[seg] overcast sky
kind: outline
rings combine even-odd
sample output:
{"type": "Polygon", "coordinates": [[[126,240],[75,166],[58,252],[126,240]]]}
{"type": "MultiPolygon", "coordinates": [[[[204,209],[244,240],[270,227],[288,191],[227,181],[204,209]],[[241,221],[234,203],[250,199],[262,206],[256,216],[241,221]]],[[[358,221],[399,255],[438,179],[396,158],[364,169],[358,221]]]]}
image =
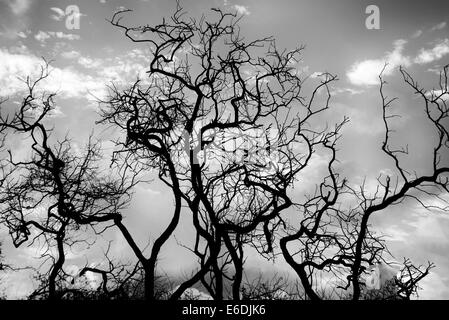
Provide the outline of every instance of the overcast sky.
{"type": "MultiPolygon", "coordinates": [[[[438,85],[438,70],[449,62],[449,0],[432,1],[342,0],[338,1],[258,0],[185,0],[180,3],[189,14],[198,18],[212,7],[235,11],[245,16],[241,23],[242,33],[248,40],[271,35],[276,37],[278,47],[291,49],[301,45],[306,45],[302,60],[296,67],[313,80],[318,73],[326,71],[338,75],[339,81],[333,86],[332,115],[336,120],[346,115],[352,120],[343,131],[343,137],[339,145],[341,162],[338,169],[356,183],[366,178],[369,183],[382,171],[391,170],[391,164],[379,150],[383,132],[377,77],[385,62],[389,63],[385,73],[388,95],[400,98],[395,107],[402,116],[395,127],[398,131],[395,142],[409,142],[412,157],[409,161],[418,172],[424,172],[430,168],[425,155],[433,134],[426,125],[420,101],[412,96],[413,92],[404,84],[397,69],[401,64],[424,86],[430,89],[438,85]],[[367,29],[365,8],[372,3],[380,8],[380,29],[367,29]]],[[[33,73],[42,62],[42,57],[52,61],[53,71],[45,88],[58,92],[58,107],[53,116],[56,134],[68,133],[82,144],[98,119],[95,98],[105,96],[105,84],[115,81],[126,83],[145,74],[147,47],[130,42],[120,31],[112,27],[107,20],[121,6],[134,10],[123,21],[132,25],[157,23],[174,11],[176,1],[158,0],[87,0],[83,1],[21,0],[0,0],[0,96],[9,96],[11,102],[16,101],[24,87],[17,77],[33,73]],[[69,29],[66,25],[66,8],[75,4],[80,10],[80,29],[69,29]]],[[[389,237],[390,249],[397,260],[408,257],[418,264],[433,261],[437,266],[423,284],[422,298],[449,298],[449,217],[437,212],[425,212],[413,203],[408,203],[378,214],[373,221],[376,228],[389,237]]],[[[163,213],[171,207],[172,199],[157,181],[150,185],[138,188],[132,204],[126,214],[126,223],[138,233],[142,246],[165,222],[163,213]]],[[[173,241],[163,251],[161,263],[170,272],[180,271],[180,261],[196,261],[173,241]]],[[[30,248],[13,250],[7,238],[7,234],[3,232],[6,254],[10,260],[19,264],[26,261],[30,248]]],[[[20,274],[8,278],[10,296],[19,296],[31,288],[20,274]]],[[[85,262],[84,252],[75,252],[66,264],[76,269],[85,262]]],[[[125,242],[117,235],[115,252],[132,257],[125,242]]],[[[112,148],[107,132],[98,128],[94,130],[105,142],[105,148],[112,148]]],[[[190,239],[191,232],[186,227],[176,232],[177,239],[190,239]]],[[[249,266],[261,265],[253,260],[248,260],[249,266]]],[[[16,140],[16,147],[19,153],[22,144],[16,140]]],[[[313,170],[308,173],[313,182],[313,170]]]]}

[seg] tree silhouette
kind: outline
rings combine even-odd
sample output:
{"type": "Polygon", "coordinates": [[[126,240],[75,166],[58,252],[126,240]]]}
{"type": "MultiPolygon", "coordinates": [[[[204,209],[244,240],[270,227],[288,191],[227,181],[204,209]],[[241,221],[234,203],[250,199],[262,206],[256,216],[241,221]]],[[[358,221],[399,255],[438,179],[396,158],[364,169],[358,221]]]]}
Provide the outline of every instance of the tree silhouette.
{"type": "MultiPolygon", "coordinates": [[[[319,123],[318,116],[328,109],[331,96],[329,86],[337,77],[325,72],[307,99],[301,92],[304,82],[293,66],[302,49],[279,52],[272,37],[247,42],[240,35],[237,16],[214,9],[215,19],[187,19],[179,6],[169,21],[163,20],[162,24],[130,27],[122,23],[123,14],[129,10],[119,11],[110,22],[124,31],[126,36],[134,42],[148,44],[152,53],[149,62],[148,79],[137,81],[124,92],[114,87],[103,111],[103,121],[122,129],[127,139],[118,142],[124,161],[139,162],[145,167],[158,169],[160,179],[172,189],[176,204],[172,221],[153,248],[150,269],[154,270],[156,256],[177,226],[183,200],[188,204],[197,234],[194,248],[189,249],[198,256],[200,268],[176,290],[172,298],[179,298],[184,290],[200,281],[215,300],[224,299],[224,281],[232,282],[232,299],[239,299],[244,260],[244,247],[250,245],[267,257],[277,256],[275,238],[279,239],[280,253],[297,274],[309,299],[321,299],[314,289],[315,272],[327,272],[347,283],[338,287],[353,290],[352,299],[359,299],[364,282],[361,278],[368,265],[381,261],[388,252],[384,241],[369,229],[369,216],[413,196],[412,191],[430,186],[438,189],[431,193],[436,196],[447,189],[447,167],[439,166],[440,151],[447,147],[447,131],[444,126],[448,114],[443,96],[447,90],[442,79],[442,93],[431,98],[423,91],[417,88],[427,104],[433,103],[440,114],[438,118],[432,118],[430,109],[425,108],[440,138],[435,148],[434,169],[430,175],[414,176],[401,167],[400,155],[407,150],[392,150],[390,122],[394,115],[386,113],[393,101],[384,96],[384,79],[380,77],[380,89],[386,135],[381,149],[393,161],[400,177],[393,184],[394,176],[380,176],[378,190],[372,199],[363,185],[354,187],[336,172],[337,144],[341,127],[347,122],[346,118],[332,127],[319,123]],[[328,175],[318,185],[314,194],[307,196],[304,202],[295,204],[289,193],[317,151],[328,155],[328,175]],[[281,214],[294,207],[298,212],[299,220],[286,222],[281,214]],[[276,136],[262,135],[264,148],[251,133],[260,130],[265,133],[272,129],[276,131],[276,136]],[[354,202],[348,207],[342,207],[348,198],[354,202]],[[276,152],[276,162],[269,157],[276,152]],[[292,243],[298,244],[292,251],[292,243]]],[[[405,71],[401,70],[407,83],[417,86],[405,71]]]]}
{"type": "MultiPolygon", "coordinates": [[[[398,176],[379,175],[377,188],[374,194],[370,194],[364,185],[354,188],[344,181],[338,186],[337,176],[333,171],[332,164],[335,158],[335,152],[329,165],[329,182],[325,180],[320,186],[320,192],[303,204],[306,218],[299,223],[295,233],[291,233],[280,240],[283,254],[287,262],[295,269],[310,299],[320,299],[313,289],[313,273],[326,269],[336,276],[343,276],[347,278],[345,289],[352,287],[352,299],[358,300],[365,285],[361,277],[368,265],[382,260],[387,249],[384,241],[370,231],[369,219],[371,215],[401,203],[408,199],[413,199],[425,208],[432,209],[421,200],[425,197],[440,199],[443,204],[432,208],[447,211],[446,201],[439,196],[448,190],[448,182],[447,149],[449,145],[449,137],[447,128],[448,110],[444,96],[447,92],[447,65],[441,73],[440,80],[441,92],[423,90],[404,69],[400,68],[404,81],[423,99],[427,116],[437,135],[430,161],[431,172],[423,174],[410,173],[413,169],[407,169],[401,164],[408,153],[407,147],[396,149],[391,144],[392,129],[390,124],[396,116],[391,110],[395,99],[389,99],[385,94],[385,81],[380,74],[380,91],[385,129],[382,150],[393,162],[398,176]],[[291,252],[286,245],[293,241],[299,241],[302,247],[294,253],[306,258],[299,262],[295,261],[291,252]],[[355,206],[342,210],[343,201],[349,203],[348,197],[342,197],[347,193],[355,198],[355,206]],[[309,211],[310,206],[314,211],[309,211]]],[[[398,294],[414,291],[416,280],[427,274],[432,265],[427,266],[424,271],[415,267],[407,260],[405,266],[410,281],[401,282],[398,294]]],[[[411,296],[406,294],[406,299],[411,296]]]]}
{"type": "MultiPolygon", "coordinates": [[[[128,235],[127,240],[144,266],[148,265],[150,280],[161,245],[166,242],[178,224],[182,200],[188,204],[197,234],[195,246],[192,250],[198,257],[201,268],[175,290],[172,299],[179,298],[185,289],[200,281],[216,300],[224,299],[224,280],[232,281],[232,299],[239,299],[244,259],[243,244],[250,244],[263,254],[271,254],[276,229],[283,223],[279,213],[293,205],[286,193],[299,171],[305,168],[315,148],[334,139],[346,118],[332,130],[315,130],[307,127],[310,122],[328,108],[330,94],[328,84],[337,78],[327,73],[308,99],[301,96],[302,80],[291,65],[298,60],[302,48],[282,52],[277,49],[274,39],[266,38],[246,43],[239,33],[238,25],[239,19],[233,14],[214,9],[217,17],[215,21],[198,21],[184,19],[180,6],[169,22],[154,26],[128,27],[121,24],[121,17],[127,10],[116,13],[111,20],[112,24],[122,29],[132,41],[149,43],[153,54],[149,64],[148,79],[136,81],[129,89],[121,91],[114,87],[103,111],[103,122],[110,123],[126,132],[126,140],[117,142],[124,161],[142,163],[142,167],[158,169],[159,176],[173,191],[175,206],[172,222],[155,242],[150,258],[146,259],[128,235]],[[321,103],[315,101],[320,90],[327,92],[327,98],[321,103]],[[294,144],[305,146],[306,152],[301,153],[293,148],[294,144]],[[275,136],[259,135],[270,130],[275,131],[275,136]],[[151,33],[150,39],[142,39],[142,34],[151,33]],[[256,54],[261,50],[266,50],[263,58],[256,54]],[[271,151],[276,152],[276,162],[271,157],[271,151]],[[235,275],[228,275],[230,264],[235,275]],[[292,111],[297,105],[299,111],[292,111]]],[[[147,290],[151,290],[151,279],[147,290]]]]}
{"type": "Polygon", "coordinates": [[[4,269],[4,261],[3,263],[4,257],[2,253],[2,249],[1,245],[2,246],[0,242],[0,271],[3,271],[4,269]]]}
{"type": "Polygon", "coordinates": [[[42,69],[36,80],[27,77],[28,93],[19,108],[12,114],[0,116],[0,129],[15,135],[22,135],[24,139],[29,139],[31,155],[29,159],[15,159],[12,151],[8,150],[9,156],[8,163],[10,168],[3,187],[6,197],[3,201],[4,206],[1,213],[2,222],[8,227],[14,245],[18,247],[27,242],[40,244],[43,248],[40,255],[50,265],[41,277],[41,286],[31,295],[35,297],[46,296],[50,299],[61,299],[69,290],[63,287],[67,275],[63,269],[67,252],[70,247],[89,243],[88,229],[97,234],[104,231],[104,223],[109,223],[120,216],[120,210],[126,206],[130,199],[130,189],[135,184],[134,177],[130,179],[125,175],[114,177],[112,173],[101,174],[98,163],[101,158],[100,145],[90,140],[83,155],[73,151],[70,140],[66,138],[52,145],[50,134],[51,130],[43,123],[55,107],[54,94],[46,94],[38,91],[39,83],[48,77],[48,63],[42,69]]]}
{"type": "Polygon", "coordinates": [[[109,126],[119,131],[111,166],[107,170],[101,162],[101,145],[91,136],[82,154],[75,152],[71,139],[54,140],[47,124],[55,107],[55,94],[38,92],[39,83],[48,77],[48,65],[44,66],[37,80],[26,79],[28,93],[17,110],[0,116],[0,135],[7,138],[9,134],[24,136],[30,143],[30,158],[17,160],[13,151],[8,151],[8,159],[2,162],[1,222],[8,228],[15,246],[38,243],[45,249],[40,253],[44,261],[39,274],[40,286],[30,297],[54,299],[179,299],[192,293],[191,287],[202,286],[214,300],[234,299],[408,299],[417,292],[419,283],[434,265],[416,266],[406,259],[400,272],[378,291],[368,288],[366,281],[370,266],[386,261],[389,253],[385,240],[371,228],[370,217],[412,199],[425,208],[448,211],[449,206],[441,196],[449,191],[449,158],[448,107],[445,98],[448,93],[448,65],[442,69],[437,90],[424,90],[404,68],[399,70],[405,83],[422,99],[427,120],[435,132],[428,170],[422,174],[407,166],[408,148],[394,146],[395,99],[388,98],[383,74],[379,75],[380,97],[384,134],[380,150],[391,162],[395,173],[378,175],[375,193],[370,192],[366,184],[356,185],[340,173],[338,144],[344,127],[349,119],[344,116],[332,123],[327,120],[327,113],[332,107],[332,87],[338,77],[326,72],[313,79],[305,78],[296,68],[304,47],[281,51],[272,37],[249,41],[240,34],[240,17],[214,8],[210,17],[198,19],[188,18],[179,4],[174,14],[157,25],[128,26],[122,22],[129,10],[120,10],[109,21],[132,41],[150,47],[147,76],[127,86],[115,84],[109,85],[109,96],[102,100],[99,124],[109,126]],[[174,204],[165,212],[170,220],[147,250],[138,245],[137,236],[124,224],[122,212],[131,200],[132,191],[142,174],[152,173],[170,189],[174,204]],[[102,280],[94,293],[90,287],[74,288],[67,284],[73,277],[64,271],[67,250],[71,247],[93,243],[110,227],[118,228],[137,260],[129,262],[110,257],[108,248],[105,254],[106,267],[87,263],[78,275],[95,274],[102,280]],[[179,281],[161,276],[158,261],[166,243],[173,237],[182,215],[188,216],[195,231],[193,246],[179,243],[196,257],[197,267],[179,281]],[[291,282],[281,277],[248,281],[245,265],[251,251],[268,260],[284,259],[298,277],[291,282]],[[326,163],[326,171],[311,190],[301,188],[317,156],[326,163]],[[429,206],[424,199],[438,199],[443,205],[429,206]]]}

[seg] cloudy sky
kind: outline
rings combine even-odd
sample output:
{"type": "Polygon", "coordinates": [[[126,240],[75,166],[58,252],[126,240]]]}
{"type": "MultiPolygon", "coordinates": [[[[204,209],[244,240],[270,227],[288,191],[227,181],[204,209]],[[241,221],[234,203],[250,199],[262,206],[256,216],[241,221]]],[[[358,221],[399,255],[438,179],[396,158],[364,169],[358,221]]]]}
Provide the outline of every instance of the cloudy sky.
{"type": "MultiPolygon", "coordinates": [[[[318,73],[326,71],[338,75],[339,81],[333,87],[332,113],[335,120],[347,115],[351,120],[340,143],[340,171],[348,176],[352,182],[373,181],[380,172],[390,170],[391,164],[379,150],[383,132],[377,77],[385,62],[389,63],[384,75],[389,84],[386,89],[389,95],[399,97],[395,110],[402,114],[395,127],[398,131],[396,143],[409,142],[413,156],[409,161],[418,172],[425,172],[429,164],[425,155],[433,132],[423,122],[422,106],[402,80],[397,69],[401,64],[424,86],[430,89],[438,85],[438,70],[449,62],[449,2],[445,0],[420,1],[302,0],[185,0],[180,2],[189,14],[198,17],[214,6],[234,11],[245,16],[241,23],[242,33],[249,39],[273,35],[279,47],[289,49],[305,44],[302,60],[296,67],[313,80],[318,73]],[[367,29],[365,22],[368,16],[365,11],[369,4],[377,5],[380,10],[380,29],[367,29]]],[[[67,1],[45,0],[0,0],[0,96],[10,96],[10,102],[16,102],[24,88],[18,76],[25,76],[36,71],[43,58],[52,61],[53,72],[44,85],[46,89],[58,92],[58,106],[53,115],[56,134],[68,133],[82,143],[92,129],[97,118],[95,100],[106,95],[105,85],[111,82],[127,83],[145,74],[147,49],[144,45],[133,44],[107,21],[117,9],[123,6],[135,10],[123,21],[132,25],[157,23],[174,11],[176,1],[156,0],[75,0],[67,1]],[[73,19],[79,18],[79,29],[73,19]]],[[[423,284],[422,298],[449,298],[449,218],[439,212],[425,212],[413,203],[406,203],[399,207],[380,213],[373,221],[376,228],[389,237],[390,250],[398,261],[407,256],[417,263],[434,262],[437,266],[423,284]]],[[[140,237],[142,245],[166,222],[160,213],[170,208],[171,198],[158,182],[149,186],[139,187],[127,215],[126,222],[140,237]]],[[[195,262],[191,256],[172,241],[164,252],[162,262],[168,271],[177,272],[180,259],[195,262]]],[[[5,280],[16,285],[7,289],[10,296],[19,296],[30,289],[22,275],[15,275],[5,280]]],[[[20,265],[28,256],[28,249],[12,250],[5,237],[5,254],[20,265]]],[[[84,263],[82,252],[76,252],[68,263],[75,269],[84,263]]],[[[115,250],[124,254],[129,251],[118,234],[115,250]]],[[[110,147],[107,131],[96,128],[96,134],[110,147]]],[[[189,239],[189,230],[183,229],[177,232],[177,239],[189,239]]],[[[16,146],[20,150],[20,140],[16,146]]]]}

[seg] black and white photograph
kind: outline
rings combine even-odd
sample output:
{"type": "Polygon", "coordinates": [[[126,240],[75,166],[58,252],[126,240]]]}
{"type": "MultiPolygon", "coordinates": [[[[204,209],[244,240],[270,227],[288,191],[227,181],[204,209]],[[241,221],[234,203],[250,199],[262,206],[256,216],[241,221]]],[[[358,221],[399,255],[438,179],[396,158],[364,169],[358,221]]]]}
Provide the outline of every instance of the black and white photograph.
{"type": "Polygon", "coordinates": [[[449,300],[449,0],[414,1],[352,0],[0,0],[0,300],[62,303],[69,301],[139,301],[139,305],[156,305],[162,301],[177,319],[216,318],[267,319],[272,301],[288,301],[288,306],[320,300],[349,301],[449,300]]]}

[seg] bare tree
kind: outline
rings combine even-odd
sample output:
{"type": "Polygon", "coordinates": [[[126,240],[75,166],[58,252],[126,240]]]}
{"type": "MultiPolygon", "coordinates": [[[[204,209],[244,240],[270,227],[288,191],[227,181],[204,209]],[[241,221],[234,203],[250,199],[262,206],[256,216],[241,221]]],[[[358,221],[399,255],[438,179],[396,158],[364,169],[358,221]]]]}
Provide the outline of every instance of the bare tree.
{"type": "Polygon", "coordinates": [[[2,249],[1,245],[2,246],[0,242],[0,271],[3,271],[5,268],[4,261],[4,257],[2,253],[2,249]]]}
{"type": "Polygon", "coordinates": [[[51,265],[43,274],[41,286],[32,296],[43,296],[52,299],[62,298],[66,290],[62,286],[67,275],[63,269],[68,248],[79,245],[90,246],[88,229],[93,235],[103,232],[113,220],[120,216],[120,212],[130,201],[130,189],[135,183],[133,175],[129,180],[126,174],[116,177],[110,172],[106,175],[101,173],[99,163],[101,156],[100,145],[90,138],[84,154],[79,155],[73,151],[69,139],[65,138],[52,144],[50,135],[51,131],[44,123],[55,107],[55,94],[48,94],[38,90],[39,83],[49,76],[47,63],[36,80],[26,79],[28,93],[19,107],[13,114],[2,114],[0,118],[0,129],[30,140],[30,159],[15,159],[13,152],[8,150],[9,156],[8,162],[9,172],[3,187],[4,197],[0,220],[8,227],[14,245],[18,247],[25,243],[30,245],[37,244],[41,246],[40,256],[51,265]]]}
{"type": "Polygon", "coordinates": [[[125,31],[125,35],[134,42],[149,44],[152,51],[147,79],[138,80],[128,89],[121,91],[114,87],[103,111],[103,122],[119,127],[126,133],[126,140],[117,142],[123,161],[140,162],[144,167],[157,169],[160,177],[173,191],[175,206],[172,221],[155,243],[150,258],[145,258],[130,236],[126,237],[140,261],[154,273],[154,263],[161,246],[174,231],[179,220],[182,200],[188,204],[197,234],[192,251],[198,256],[200,268],[174,292],[172,299],[179,298],[185,289],[200,281],[214,298],[220,300],[224,298],[224,281],[232,281],[232,299],[239,299],[244,259],[244,245],[252,245],[263,255],[272,255],[277,227],[285,224],[280,213],[293,204],[287,193],[298,173],[306,167],[313,154],[319,146],[331,147],[346,119],[332,128],[313,129],[308,125],[329,107],[330,93],[329,84],[337,78],[325,72],[309,98],[302,97],[301,92],[303,80],[293,65],[298,62],[302,47],[291,51],[280,51],[271,37],[247,42],[240,35],[237,15],[213,9],[217,18],[211,21],[186,19],[179,5],[170,22],[164,20],[160,25],[131,27],[122,24],[122,16],[127,10],[116,13],[110,22],[125,31]],[[275,133],[271,136],[265,133],[271,130],[275,133]]]}
{"type": "Polygon", "coordinates": [[[275,274],[267,276],[261,274],[254,279],[248,279],[247,277],[242,285],[241,292],[242,300],[289,300],[298,299],[298,297],[294,291],[288,278],[275,274]]]}
{"type": "MultiPolygon", "coordinates": [[[[444,97],[447,93],[447,65],[440,74],[440,90],[427,91],[419,87],[417,83],[404,69],[400,69],[405,82],[423,99],[427,117],[437,134],[430,163],[432,170],[427,174],[410,173],[413,169],[407,169],[402,165],[403,159],[408,153],[407,148],[396,148],[391,146],[391,121],[398,116],[390,111],[395,100],[387,98],[384,92],[385,81],[380,74],[380,88],[385,134],[381,150],[392,160],[398,176],[380,175],[377,180],[379,184],[373,196],[368,192],[364,183],[359,187],[352,187],[344,180],[339,184],[332,165],[335,160],[335,149],[331,148],[334,155],[329,165],[329,177],[320,186],[320,192],[303,204],[306,218],[300,222],[298,230],[281,239],[281,247],[285,258],[298,274],[310,299],[321,299],[314,289],[314,275],[324,269],[340,279],[348,278],[344,289],[352,288],[351,298],[355,300],[360,298],[365,285],[361,277],[368,265],[383,260],[388,251],[384,241],[370,230],[369,220],[372,215],[412,198],[425,208],[447,211],[447,201],[440,196],[448,190],[448,178],[449,168],[447,164],[448,132],[447,128],[448,108],[444,97]],[[422,199],[428,197],[440,200],[442,204],[434,207],[426,205],[422,199]],[[349,201],[347,195],[355,198],[356,206],[342,207],[342,200],[349,201]],[[293,253],[286,247],[292,240],[300,243],[299,249],[293,253]],[[293,256],[299,254],[302,261],[296,261],[293,256]]],[[[401,289],[395,293],[396,297],[401,296],[410,297],[409,293],[416,292],[417,282],[427,275],[431,265],[422,271],[407,260],[404,266],[410,280],[405,281],[399,280],[398,285],[401,289]]]]}
{"type": "MultiPolygon", "coordinates": [[[[110,258],[109,259],[110,243],[104,256],[106,260],[107,268],[103,268],[86,264],[86,266],[80,271],[79,276],[83,276],[89,272],[100,276],[101,280],[96,291],[98,294],[98,298],[103,299],[120,299],[122,300],[131,298],[136,296],[136,289],[141,281],[141,273],[142,269],[139,263],[135,264],[118,262],[110,258]]],[[[88,293],[89,289],[85,289],[88,293]]]]}
{"type": "MultiPolygon", "coordinates": [[[[437,168],[439,152],[447,142],[447,132],[442,123],[448,113],[441,95],[432,98],[440,113],[439,119],[429,116],[439,133],[440,141],[435,148],[434,174],[406,180],[406,171],[401,168],[398,154],[406,151],[391,151],[390,144],[389,116],[385,110],[392,104],[383,95],[383,79],[381,89],[386,133],[382,149],[393,160],[404,183],[401,187],[398,179],[393,186],[391,177],[379,177],[379,191],[370,199],[363,185],[358,189],[351,186],[345,178],[341,179],[334,167],[337,160],[337,144],[341,127],[347,122],[346,117],[333,127],[317,125],[318,116],[328,109],[331,96],[329,85],[336,80],[335,76],[324,73],[308,99],[302,95],[303,80],[294,67],[302,48],[279,52],[272,37],[246,42],[240,34],[238,26],[239,19],[233,14],[213,9],[217,19],[187,19],[179,5],[171,19],[155,26],[129,27],[122,23],[123,14],[130,10],[119,11],[110,22],[124,31],[126,36],[134,42],[148,44],[152,53],[149,62],[148,78],[136,81],[130,88],[122,91],[114,87],[103,111],[103,122],[119,127],[126,135],[126,140],[117,142],[123,161],[140,162],[143,167],[157,169],[159,177],[173,192],[175,207],[171,222],[155,242],[150,258],[145,258],[129,235],[127,239],[142,264],[148,265],[149,279],[154,272],[156,258],[162,246],[173,233],[178,223],[183,200],[188,205],[197,234],[192,251],[198,258],[200,268],[173,293],[172,299],[178,299],[186,289],[200,281],[215,300],[225,299],[225,281],[232,282],[232,299],[239,299],[244,260],[244,246],[251,245],[267,258],[275,256],[274,248],[281,226],[284,233],[279,242],[282,255],[298,275],[308,298],[320,299],[315,290],[315,272],[328,272],[338,279],[347,279],[346,288],[353,287],[353,299],[360,299],[360,277],[368,265],[382,260],[388,250],[383,239],[369,230],[369,216],[411,196],[410,191],[429,183],[442,189],[447,188],[447,181],[441,181],[448,168],[437,168]],[[318,150],[329,155],[328,174],[318,186],[315,192],[302,203],[294,203],[288,193],[318,150]],[[259,129],[265,133],[271,129],[276,131],[276,136],[262,135],[264,148],[249,146],[258,138],[250,135],[259,129]],[[280,214],[290,207],[297,209],[301,220],[287,223],[280,214]],[[356,206],[343,208],[342,201],[352,197],[356,206]],[[292,251],[292,243],[300,244],[292,251]],[[273,161],[271,152],[278,157],[273,161]]],[[[403,73],[407,82],[416,88],[415,83],[403,73]]],[[[423,97],[429,102],[428,94],[422,93],[423,97]]],[[[152,290],[150,280],[147,290],[152,290]]]]}
{"type": "Polygon", "coordinates": [[[79,275],[93,273],[102,278],[94,297],[108,299],[124,299],[143,296],[145,300],[178,299],[192,286],[202,285],[215,300],[232,299],[274,299],[289,286],[284,279],[245,281],[245,263],[250,249],[267,259],[284,259],[297,275],[300,284],[294,297],[314,300],[338,297],[348,299],[409,298],[417,292],[418,284],[429,272],[433,265],[418,268],[406,259],[400,275],[381,292],[368,290],[364,280],[369,266],[384,261],[389,252],[385,240],[373,230],[369,220],[375,214],[409,200],[415,200],[425,208],[434,209],[423,199],[432,198],[446,204],[436,208],[447,212],[449,206],[441,195],[448,192],[449,176],[447,84],[447,66],[442,70],[438,90],[423,90],[407,71],[400,69],[403,79],[423,101],[425,113],[436,134],[430,162],[431,172],[419,173],[403,164],[409,150],[405,147],[394,148],[392,141],[395,113],[391,112],[395,100],[386,96],[384,78],[380,75],[380,93],[385,133],[380,151],[391,161],[396,174],[378,176],[375,194],[370,193],[366,184],[356,185],[338,173],[338,145],[342,128],[349,120],[345,117],[333,125],[323,121],[331,103],[332,86],[338,77],[326,72],[313,81],[302,75],[296,66],[304,49],[280,50],[272,37],[249,41],[240,34],[238,15],[213,8],[211,17],[187,18],[179,3],[174,14],[157,25],[129,26],[121,22],[130,9],[114,13],[110,23],[124,32],[131,41],[149,46],[147,77],[128,86],[110,85],[109,97],[102,101],[101,123],[120,130],[112,162],[119,168],[107,177],[99,168],[101,146],[90,139],[83,156],[74,154],[69,138],[50,144],[50,130],[43,123],[54,107],[54,94],[43,94],[37,98],[35,87],[47,74],[45,67],[37,81],[26,80],[29,93],[15,114],[0,117],[0,134],[11,132],[27,136],[31,143],[31,160],[16,160],[10,151],[2,184],[2,203],[1,220],[9,229],[15,246],[42,241],[46,247],[41,257],[50,259],[50,266],[42,275],[42,284],[32,297],[46,296],[53,299],[83,294],[64,285],[70,277],[64,271],[66,249],[81,243],[89,244],[90,230],[95,235],[113,226],[118,228],[135,256],[136,261],[128,263],[111,259],[106,251],[107,266],[86,264],[79,275]],[[172,192],[173,206],[168,213],[170,220],[147,250],[139,246],[135,237],[123,222],[121,211],[130,201],[131,190],[141,172],[154,173],[172,192]],[[182,214],[189,215],[195,233],[192,245],[182,244],[197,258],[198,266],[172,291],[172,281],[160,277],[157,263],[164,246],[173,236],[182,214]],[[326,172],[313,189],[297,195],[297,188],[303,181],[303,175],[318,154],[326,161],[326,172]]]}

